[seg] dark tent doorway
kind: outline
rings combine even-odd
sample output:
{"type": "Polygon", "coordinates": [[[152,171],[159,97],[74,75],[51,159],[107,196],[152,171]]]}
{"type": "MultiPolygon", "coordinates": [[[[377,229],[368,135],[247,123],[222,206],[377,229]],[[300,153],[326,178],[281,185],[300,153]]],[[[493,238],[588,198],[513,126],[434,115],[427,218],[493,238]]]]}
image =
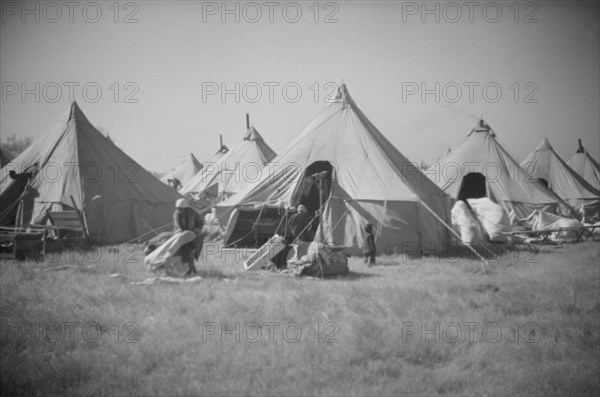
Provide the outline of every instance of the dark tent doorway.
{"type": "Polygon", "coordinates": [[[37,176],[38,166],[37,162],[26,168],[22,173],[18,173],[13,170],[4,169],[9,173],[11,181],[9,185],[0,196],[0,225],[4,226],[9,225],[21,226],[21,221],[29,222],[31,214],[33,210],[33,200],[40,194],[33,190],[28,186],[31,179],[37,176]],[[24,207],[18,210],[22,202],[24,207]]]}
{"type": "Polygon", "coordinates": [[[481,198],[487,196],[486,179],[484,175],[480,173],[468,173],[463,177],[457,199],[465,201],[466,199],[473,198],[481,198]]]}
{"type": "Polygon", "coordinates": [[[293,199],[293,201],[296,206],[301,204],[305,206],[309,212],[316,212],[320,207],[322,202],[326,201],[329,196],[331,189],[331,185],[333,166],[327,161],[318,161],[313,163],[305,169],[302,181],[293,199]]]}
{"type": "Polygon", "coordinates": [[[301,182],[293,198],[293,203],[297,206],[302,204],[306,207],[311,217],[314,217],[310,231],[310,235],[314,236],[318,228],[320,220],[318,212],[329,197],[331,192],[331,184],[333,176],[333,167],[331,163],[327,161],[318,161],[311,164],[306,168],[301,182]]]}

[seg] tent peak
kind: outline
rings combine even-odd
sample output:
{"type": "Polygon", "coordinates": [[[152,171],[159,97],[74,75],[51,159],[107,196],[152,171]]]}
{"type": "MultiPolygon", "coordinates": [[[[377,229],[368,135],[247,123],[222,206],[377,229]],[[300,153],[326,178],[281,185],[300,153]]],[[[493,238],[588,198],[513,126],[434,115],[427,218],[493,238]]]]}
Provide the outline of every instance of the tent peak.
{"type": "Polygon", "coordinates": [[[490,136],[495,137],[496,135],[492,128],[481,118],[480,118],[476,125],[468,135],[470,135],[473,133],[488,133],[490,136]]]}
{"type": "Polygon", "coordinates": [[[544,137],[537,146],[535,150],[535,151],[544,150],[553,150],[552,146],[550,143],[550,142],[547,137],[544,137]]]}
{"type": "Polygon", "coordinates": [[[243,138],[243,140],[252,141],[264,141],[263,137],[259,133],[254,126],[250,126],[245,134],[243,138]]]}
{"type": "Polygon", "coordinates": [[[333,98],[331,98],[329,102],[334,103],[340,103],[340,102],[345,106],[349,105],[354,106],[355,106],[355,104],[352,98],[349,93],[346,85],[343,82],[338,86],[337,93],[333,98]]]}
{"type": "Polygon", "coordinates": [[[582,144],[582,140],[580,139],[578,139],[578,148],[576,152],[577,153],[584,153],[585,151],[585,150],[582,144]]]}
{"type": "Polygon", "coordinates": [[[78,105],[76,101],[73,101],[70,106],[67,114],[64,121],[69,122],[70,120],[74,120],[78,122],[84,121],[89,123],[89,121],[81,109],[78,105]]]}

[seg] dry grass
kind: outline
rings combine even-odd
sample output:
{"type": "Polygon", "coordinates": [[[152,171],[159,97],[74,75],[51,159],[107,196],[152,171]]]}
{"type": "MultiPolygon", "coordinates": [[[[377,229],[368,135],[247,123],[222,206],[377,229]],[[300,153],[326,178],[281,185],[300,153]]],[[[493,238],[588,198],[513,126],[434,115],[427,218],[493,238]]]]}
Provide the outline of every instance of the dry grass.
{"type": "Polygon", "coordinates": [[[123,247],[118,258],[105,247],[95,264],[76,255],[49,263],[2,263],[0,268],[2,333],[0,342],[1,390],[3,395],[473,395],[599,395],[600,317],[600,244],[589,242],[559,247],[543,247],[540,253],[512,252],[490,262],[487,275],[479,273],[480,262],[466,259],[378,257],[379,265],[368,269],[359,258],[350,258],[350,277],[324,280],[298,279],[263,272],[243,273],[239,255],[208,255],[199,267],[204,278],[200,282],[149,286],[129,284],[152,276],[145,269],[138,249],[126,262],[123,247]],[[50,333],[42,335],[24,332],[25,322],[33,322],[50,333]],[[69,341],[64,323],[78,323],[69,341]],[[97,323],[104,333],[93,343],[97,323]],[[63,270],[44,271],[62,265],[75,265],[63,270]],[[63,327],[59,338],[51,324],[63,327]],[[273,323],[273,334],[270,340],[268,323],[273,323]],[[89,342],[81,332],[87,326],[89,342]],[[503,335],[494,343],[497,329],[503,335]],[[259,338],[256,325],[263,326],[259,338]],[[295,339],[298,327],[303,335],[295,339]],[[115,272],[126,277],[110,277],[115,272]]]}

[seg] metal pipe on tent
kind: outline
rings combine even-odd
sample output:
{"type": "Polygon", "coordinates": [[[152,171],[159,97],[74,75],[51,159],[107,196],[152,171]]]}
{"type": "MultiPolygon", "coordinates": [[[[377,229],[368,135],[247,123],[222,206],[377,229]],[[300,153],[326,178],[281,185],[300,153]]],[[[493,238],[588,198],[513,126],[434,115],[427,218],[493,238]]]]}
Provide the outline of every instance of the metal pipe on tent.
{"type": "MultiPolygon", "coordinates": [[[[319,189],[319,209],[316,214],[319,216],[319,225],[321,225],[323,220],[322,215],[324,203],[323,201],[324,191],[324,182],[323,178],[327,175],[329,171],[322,171],[314,174],[310,176],[314,179],[318,189],[319,189]]],[[[323,241],[323,227],[319,227],[321,241],[323,241]]]]}

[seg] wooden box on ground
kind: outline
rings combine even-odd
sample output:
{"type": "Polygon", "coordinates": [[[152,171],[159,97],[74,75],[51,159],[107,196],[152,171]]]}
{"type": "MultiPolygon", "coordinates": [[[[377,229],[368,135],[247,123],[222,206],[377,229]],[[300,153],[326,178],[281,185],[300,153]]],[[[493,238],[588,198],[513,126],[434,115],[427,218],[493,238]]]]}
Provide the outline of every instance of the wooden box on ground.
{"type": "Polygon", "coordinates": [[[349,273],[348,260],[347,255],[343,252],[333,252],[322,262],[323,273],[323,277],[340,275],[344,275],[349,273]]]}
{"type": "Polygon", "coordinates": [[[44,251],[44,247],[43,232],[2,232],[0,235],[0,259],[34,260],[37,261],[42,260],[44,251]]]}

